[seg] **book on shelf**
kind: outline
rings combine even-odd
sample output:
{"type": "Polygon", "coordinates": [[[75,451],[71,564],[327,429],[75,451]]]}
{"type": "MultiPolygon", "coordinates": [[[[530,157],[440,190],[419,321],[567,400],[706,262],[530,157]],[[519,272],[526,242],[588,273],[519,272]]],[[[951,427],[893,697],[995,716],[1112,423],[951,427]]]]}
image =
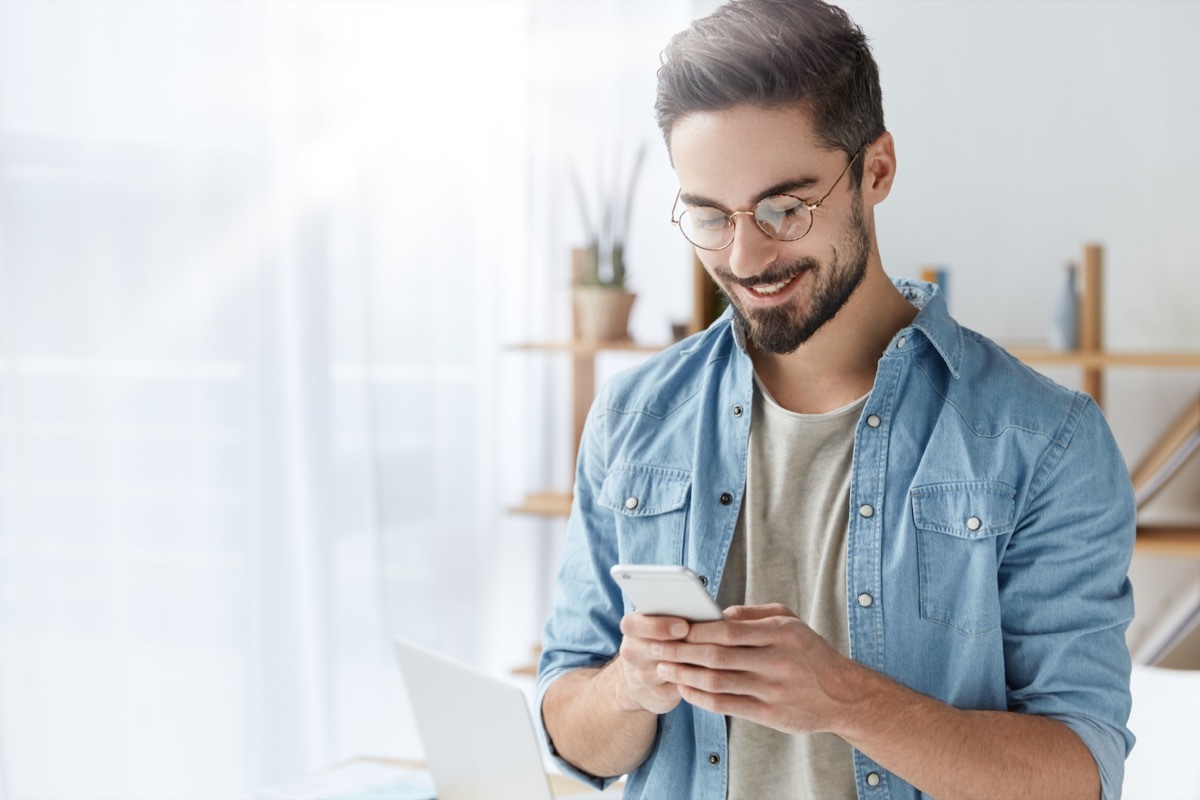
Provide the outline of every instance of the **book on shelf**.
{"type": "Polygon", "coordinates": [[[1196,395],[1175,419],[1131,474],[1137,508],[1141,508],[1160,491],[1200,447],[1200,395],[1196,395]]]}

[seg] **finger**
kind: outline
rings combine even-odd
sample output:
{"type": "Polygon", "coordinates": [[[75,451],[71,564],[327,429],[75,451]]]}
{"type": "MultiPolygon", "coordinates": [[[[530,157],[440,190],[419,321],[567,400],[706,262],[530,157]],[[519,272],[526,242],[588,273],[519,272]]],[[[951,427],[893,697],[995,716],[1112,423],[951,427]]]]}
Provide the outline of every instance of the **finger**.
{"type": "Polygon", "coordinates": [[[653,662],[667,662],[694,666],[712,670],[751,672],[761,671],[768,662],[763,659],[768,656],[768,650],[761,647],[752,647],[730,646],[722,644],[695,644],[688,642],[652,642],[646,650],[653,662]]]}
{"type": "Polygon", "coordinates": [[[665,713],[673,709],[681,699],[677,686],[666,682],[657,676],[654,665],[640,667],[625,661],[622,657],[617,698],[623,709],[630,710],[642,709],[658,714],[665,713]]]}
{"type": "Polygon", "coordinates": [[[679,694],[683,700],[694,706],[717,714],[745,719],[766,725],[766,708],[763,702],[757,698],[746,695],[712,693],[691,687],[682,685],[678,687],[679,694]]]}
{"type": "Polygon", "coordinates": [[[728,646],[761,647],[778,643],[785,630],[789,626],[805,624],[789,613],[785,615],[769,615],[759,619],[739,620],[724,620],[716,622],[692,624],[684,641],[697,644],[720,644],[728,646]]]}
{"type": "Polygon", "coordinates": [[[667,642],[657,640],[628,637],[623,638],[619,648],[619,656],[629,668],[650,676],[647,680],[658,683],[655,671],[658,662],[662,659],[663,647],[667,642]]]}
{"type": "Polygon", "coordinates": [[[661,662],[657,668],[657,674],[660,679],[681,688],[688,687],[712,694],[754,695],[755,680],[753,674],[730,670],[718,670],[672,662],[661,662]]]}
{"type": "Polygon", "coordinates": [[[675,617],[645,615],[637,612],[633,612],[623,617],[620,624],[621,631],[625,636],[646,639],[660,640],[665,641],[685,638],[690,630],[690,624],[685,620],[675,617]]]}
{"type": "Polygon", "coordinates": [[[639,687],[649,687],[656,686],[666,683],[658,675],[657,670],[658,660],[651,658],[648,651],[647,643],[636,640],[625,639],[620,648],[618,656],[621,663],[621,672],[631,686],[635,684],[639,687]]]}
{"type": "Polygon", "coordinates": [[[745,621],[754,620],[780,616],[785,617],[798,617],[795,613],[782,604],[774,603],[770,604],[732,606],[724,610],[726,620],[745,621]]]}

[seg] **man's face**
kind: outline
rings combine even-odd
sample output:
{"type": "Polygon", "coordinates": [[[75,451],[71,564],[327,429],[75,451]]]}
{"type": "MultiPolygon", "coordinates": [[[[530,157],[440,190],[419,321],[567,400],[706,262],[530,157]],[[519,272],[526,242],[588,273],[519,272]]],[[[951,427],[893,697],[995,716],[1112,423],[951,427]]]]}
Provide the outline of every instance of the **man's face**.
{"type": "MultiPolygon", "coordinates": [[[[865,277],[870,249],[870,237],[863,218],[861,197],[848,172],[814,213],[813,224],[807,236],[793,242],[776,241],[759,229],[750,215],[737,215],[734,243],[723,251],[696,250],[702,262],[747,324],[751,340],[760,350],[781,354],[792,353],[838,313],[865,277]]],[[[831,151],[818,144],[806,112],[802,108],[766,109],[755,106],[738,106],[725,111],[695,113],[681,119],[670,132],[671,151],[681,187],[681,204],[713,206],[728,212],[753,209],[759,199],[784,192],[813,203],[827,192],[847,165],[848,156],[842,151],[831,151]]]]}

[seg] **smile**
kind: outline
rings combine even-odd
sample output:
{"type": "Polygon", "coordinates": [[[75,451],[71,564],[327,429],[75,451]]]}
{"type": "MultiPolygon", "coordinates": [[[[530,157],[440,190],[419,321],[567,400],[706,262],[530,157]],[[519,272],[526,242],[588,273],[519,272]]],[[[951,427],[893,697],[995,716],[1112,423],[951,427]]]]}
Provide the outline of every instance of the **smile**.
{"type": "Polygon", "coordinates": [[[795,275],[785,280],[776,283],[768,284],[764,284],[752,287],[743,287],[756,296],[771,296],[779,293],[795,280],[800,275],[795,275]]]}

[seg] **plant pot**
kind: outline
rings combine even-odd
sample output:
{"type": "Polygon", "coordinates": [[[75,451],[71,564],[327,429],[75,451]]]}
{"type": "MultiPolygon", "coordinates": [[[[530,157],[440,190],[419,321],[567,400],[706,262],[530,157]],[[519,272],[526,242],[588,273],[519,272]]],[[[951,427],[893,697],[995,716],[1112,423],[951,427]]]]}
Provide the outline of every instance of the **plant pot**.
{"type": "Polygon", "coordinates": [[[576,334],[580,339],[588,341],[611,341],[629,339],[628,320],[636,295],[619,288],[607,286],[575,286],[573,295],[575,314],[576,334]]]}

